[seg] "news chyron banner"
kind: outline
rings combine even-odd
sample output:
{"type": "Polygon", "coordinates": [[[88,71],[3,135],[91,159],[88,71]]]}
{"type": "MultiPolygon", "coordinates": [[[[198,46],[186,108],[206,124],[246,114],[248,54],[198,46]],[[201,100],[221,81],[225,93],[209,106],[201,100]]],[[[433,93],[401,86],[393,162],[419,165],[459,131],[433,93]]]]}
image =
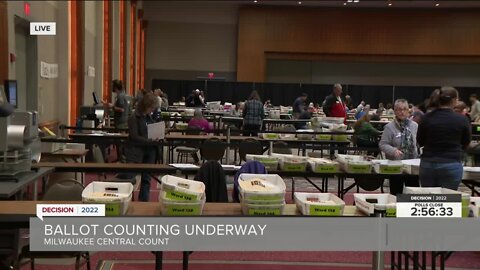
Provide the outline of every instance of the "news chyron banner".
{"type": "Polygon", "coordinates": [[[43,216],[43,221],[39,218],[30,218],[30,250],[35,251],[217,251],[372,251],[377,250],[390,251],[394,250],[439,251],[467,251],[480,250],[480,220],[476,218],[421,218],[327,217],[209,217],[54,217],[43,216]]]}

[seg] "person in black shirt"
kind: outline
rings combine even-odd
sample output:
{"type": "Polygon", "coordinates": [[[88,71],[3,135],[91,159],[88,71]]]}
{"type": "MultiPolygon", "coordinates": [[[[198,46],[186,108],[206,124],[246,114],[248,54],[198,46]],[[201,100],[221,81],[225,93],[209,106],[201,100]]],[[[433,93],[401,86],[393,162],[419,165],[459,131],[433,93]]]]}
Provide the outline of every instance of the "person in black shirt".
{"type": "Polygon", "coordinates": [[[417,142],[423,149],[420,166],[419,179],[422,187],[442,187],[457,190],[463,176],[463,168],[462,163],[464,155],[464,151],[468,146],[471,140],[471,130],[469,121],[465,116],[455,113],[452,108],[457,104],[458,96],[458,91],[452,87],[443,87],[434,91],[430,98],[430,106],[433,110],[424,115],[419,125],[417,135],[417,142]]]}
{"type": "Polygon", "coordinates": [[[205,105],[203,96],[201,96],[201,92],[199,89],[195,89],[197,90],[192,91],[191,95],[187,98],[186,103],[186,107],[204,107],[205,105]]]}
{"type": "Polygon", "coordinates": [[[293,116],[296,120],[305,110],[306,112],[306,106],[305,102],[308,96],[306,93],[302,93],[299,97],[297,97],[293,104],[293,116]]]}
{"type": "MultiPolygon", "coordinates": [[[[301,120],[310,120],[312,117],[314,111],[314,107],[313,106],[309,106],[307,110],[302,112],[299,116],[298,119],[301,120]]],[[[298,122],[300,123],[295,123],[295,128],[298,129],[307,129],[307,123],[305,122],[298,122]]]]}

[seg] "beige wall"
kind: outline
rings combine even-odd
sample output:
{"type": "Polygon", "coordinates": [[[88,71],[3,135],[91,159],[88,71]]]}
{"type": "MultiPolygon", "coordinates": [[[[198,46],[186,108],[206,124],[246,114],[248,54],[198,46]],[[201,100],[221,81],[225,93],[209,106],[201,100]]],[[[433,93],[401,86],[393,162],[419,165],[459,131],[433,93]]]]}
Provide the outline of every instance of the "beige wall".
{"type": "MultiPolygon", "coordinates": [[[[60,40],[64,40],[68,37],[65,34],[58,31],[60,25],[67,25],[67,21],[58,18],[58,9],[63,9],[67,4],[63,2],[52,3],[50,2],[30,1],[31,11],[30,16],[26,17],[23,10],[23,1],[7,1],[8,17],[9,53],[15,53],[15,36],[14,17],[18,16],[28,21],[47,22],[57,22],[57,36],[38,36],[37,41],[38,46],[37,53],[37,61],[32,61],[37,63],[39,71],[40,67],[40,61],[51,63],[59,63],[59,71],[67,67],[64,65],[60,65],[60,56],[57,51],[60,40]]],[[[66,111],[61,112],[57,106],[52,106],[52,104],[56,104],[61,91],[66,91],[66,88],[59,88],[58,79],[45,79],[40,77],[38,72],[38,83],[36,89],[36,93],[27,93],[30,95],[38,95],[38,103],[39,117],[40,121],[58,119],[60,115],[66,111]]],[[[15,62],[9,64],[9,79],[16,79],[16,71],[15,62]]]]}
{"type": "MultiPolygon", "coordinates": [[[[23,11],[24,1],[7,1],[8,21],[8,49],[10,53],[15,53],[15,34],[14,17],[18,16],[30,22],[56,22],[56,36],[37,36],[37,59],[30,60],[40,68],[40,61],[59,64],[59,77],[55,79],[42,79],[38,71],[38,81],[35,93],[30,93],[38,96],[38,108],[40,121],[58,120],[62,123],[68,123],[70,102],[69,83],[69,26],[68,1],[29,1],[31,8],[31,16],[25,16],[23,11]]],[[[84,22],[84,74],[83,105],[93,105],[92,91],[96,91],[99,97],[102,97],[103,89],[102,81],[103,77],[103,7],[102,1],[85,1],[84,6],[85,17],[84,22]],[[95,70],[95,77],[88,76],[88,66],[93,66],[95,70]]],[[[114,1],[112,18],[113,26],[111,38],[113,39],[112,58],[112,78],[117,78],[119,73],[119,3],[114,1]]],[[[9,64],[9,79],[17,79],[15,62],[9,64]]],[[[129,50],[127,46],[126,51],[128,57],[129,50]]],[[[129,16],[128,8],[125,15],[129,16]]],[[[128,79],[128,66],[126,66],[127,72],[128,79]]],[[[128,29],[126,39],[129,34],[128,29]]]]}
{"type": "Polygon", "coordinates": [[[233,4],[227,4],[219,2],[213,3],[186,3],[169,1],[165,2],[157,1],[149,1],[144,3],[145,17],[149,22],[146,34],[146,71],[145,84],[147,88],[151,87],[151,80],[155,78],[170,79],[194,79],[199,76],[207,77],[208,72],[214,72],[219,76],[235,79],[236,66],[238,6],[233,4]]]}
{"type": "Polygon", "coordinates": [[[97,67],[96,59],[102,56],[102,52],[101,48],[97,48],[97,39],[101,39],[102,35],[101,31],[97,31],[99,23],[101,25],[103,18],[99,17],[96,10],[102,8],[102,2],[90,1],[84,1],[84,12],[86,16],[85,22],[84,43],[84,79],[84,93],[83,104],[88,105],[92,105],[93,103],[92,91],[94,90],[101,94],[101,89],[98,89],[96,83],[96,76],[102,76],[97,67]],[[88,76],[88,67],[91,66],[95,68],[95,77],[88,76]],[[93,16],[89,14],[94,14],[93,16]]]}

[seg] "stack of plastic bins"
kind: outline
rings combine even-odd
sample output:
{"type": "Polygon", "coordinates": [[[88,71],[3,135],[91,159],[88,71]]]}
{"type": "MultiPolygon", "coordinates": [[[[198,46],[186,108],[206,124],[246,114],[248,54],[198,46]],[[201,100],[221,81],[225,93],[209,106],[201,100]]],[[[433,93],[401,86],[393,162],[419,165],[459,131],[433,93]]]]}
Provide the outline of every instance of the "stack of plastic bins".
{"type": "Polygon", "coordinates": [[[168,216],[195,216],[202,215],[203,210],[206,198],[205,195],[205,186],[203,182],[195,181],[190,180],[169,175],[165,175],[161,180],[162,181],[161,190],[159,196],[159,200],[161,207],[161,214],[168,216]]]}
{"type": "Polygon", "coordinates": [[[278,175],[272,174],[241,174],[239,177],[239,182],[240,200],[243,214],[246,215],[268,216],[277,215],[282,215],[284,211],[286,187],[284,180],[278,175]],[[248,183],[252,186],[256,184],[268,187],[268,190],[260,191],[248,188],[250,187],[245,184],[248,183]],[[249,182],[252,180],[257,180],[259,181],[249,182]]]}

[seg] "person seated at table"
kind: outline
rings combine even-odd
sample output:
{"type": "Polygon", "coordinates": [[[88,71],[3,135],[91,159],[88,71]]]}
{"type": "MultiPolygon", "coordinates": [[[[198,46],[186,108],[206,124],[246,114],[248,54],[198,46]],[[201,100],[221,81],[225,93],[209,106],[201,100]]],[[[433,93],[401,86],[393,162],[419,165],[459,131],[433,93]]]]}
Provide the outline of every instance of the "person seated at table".
{"type": "Polygon", "coordinates": [[[358,120],[364,116],[364,115],[368,115],[370,111],[370,106],[368,103],[367,106],[366,104],[364,108],[363,106],[363,110],[359,111],[355,116],[356,119],[358,120]]]}
{"type": "MultiPolygon", "coordinates": [[[[132,114],[128,120],[129,134],[129,139],[126,148],[126,153],[127,163],[145,163],[154,164],[156,160],[156,147],[153,147],[147,143],[153,141],[148,138],[148,130],[147,125],[154,123],[154,121],[151,116],[152,112],[158,107],[158,100],[156,96],[151,93],[148,93],[138,102],[136,112],[132,114]]],[[[147,173],[141,173],[141,179],[139,197],[139,201],[149,201],[151,176],[147,173]]]]}
{"type": "Polygon", "coordinates": [[[188,124],[188,128],[196,127],[201,129],[202,131],[207,132],[211,132],[212,130],[210,124],[203,116],[201,109],[195,109],[193,118],[190,120],[188,124]]]}
{"type": "MultiPolygon", "coordinates": [[[[310,120],[312,117],[314,111],[314,107],[313,106],[309,106],[306,111],[303,111],[300,115],[298,119],[301,120],[310,120]]],[[[306,129],[307,127],[307,123],[305,122],[298,122],[300,123],[295,123],[295,128],[298,129],[306,129]]]]}
{"type": "Polygon", "coordinates": [[[233,116],[241,116],[241,112],[243,107],[243,103],[241,102],[237,102],[235,106],[234,111],[233,109],[231,113],[232,115],[233,116]]]}
{"type": "Polygon", "coordinates": [[[461,114],[467,117],[470,122],[470,116],[467,110],[468,110],[468,108],[464,101],[458,101],[454,107],[454,111],[457,113],[461,114]]]}
{"type": "Polygon", "coordinates": [[[381,102],[380,102],[376,111],[376,112],[377,115],[381,115],[385,113],[386,110],[383,103],[381,102]]]}
{"type": "Polygon", "coordinates": [[[264,104],[264,108],[270,108],[274,106],[272,105],[270,100],[266,100],[264,104]]]}
{"type": "Polygon", "coordinates": [[[300,114],[306,111],[306,105],[305,103],[308,96],[306,93],[302,93],[299,97],[296,98],[294,102],[292,107],[293,109],[293,118],[297,120],[300,115],[300,114]]]}
{"type": "Polygon", "coordinates": [[[393,115],[395,114],[393,109],[393,105],[390,103],[388,103],[386,107],[386,109],[385,114],[388,115],[393,115]]]}
{"type": "MultiPolygon", "coordinates": [[[[354,133],[356,138],[356,142],[357,146],[362,147],[367,147],[378,148],[378,136],[380,133],[380,131],[373,127],[370,122],[371,116],[365,113],[359,120],[355,122],[354,127],[354,133]]],[[[367,154],[375,157],[379,155],[379,151],[378,151],[367,150],[367,154]]]]}

